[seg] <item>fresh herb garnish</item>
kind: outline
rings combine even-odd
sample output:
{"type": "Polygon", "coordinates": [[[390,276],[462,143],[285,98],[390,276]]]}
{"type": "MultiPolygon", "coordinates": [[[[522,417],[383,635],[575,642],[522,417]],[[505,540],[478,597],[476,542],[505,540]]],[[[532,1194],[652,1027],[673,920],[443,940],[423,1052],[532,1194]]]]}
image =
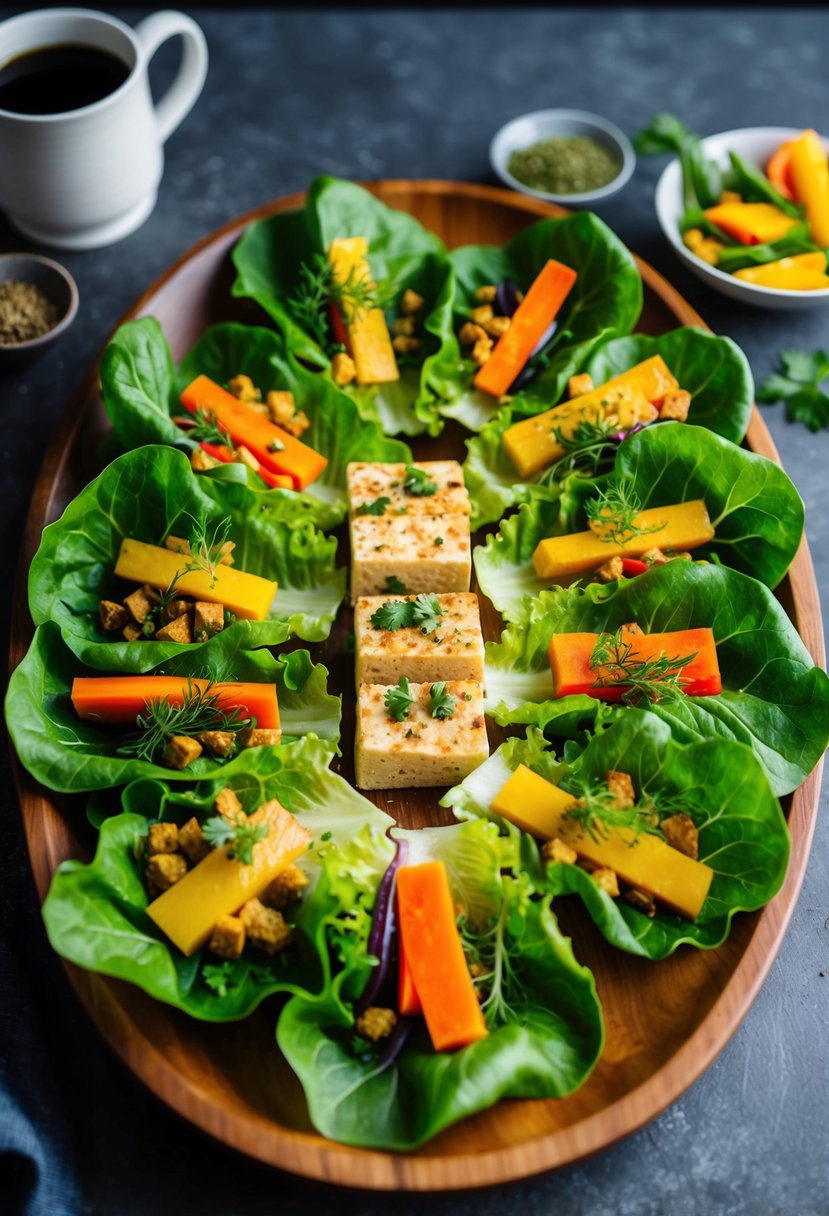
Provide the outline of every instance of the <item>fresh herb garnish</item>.
{"type": "Polygon", "coordinates": [[[387,602],[375,611],[371,618],[372,627],[393,631],[401,628],[419,627],[424,634],[432,633],[441,624],[442,610],[436,594],[419,594],[415,600],[407,601],[396,600],[387,602]]]}
{"type": "Polygon", "coordinates": [[[559,477],[565,473],[576,469],[594,474],[609,450],[615,446],[609,437],[614,433],[613,425],[604,420],[595,422],[581,421],[571,434],[565,434],[561,428],[553,427],[552,433],[556,441],[564,450],[564,456],[555,468],[555,476],[559,477]]]}
{"type": "Polygon", "coordinates": [[[213,847],[227,846],[227,856],[246,865],[252,864],[253,859],[252,852],[254,845],[265,839],[269,835],[270,827],[268,823],[253,823],[241,812],[232,820],[220,815],[214,816],[205,821],[202,827],[204,838],[213,847]]]}
{"type": "Polygon", "coordinates": [[[221,998],[227,997],[230,991],[238,987],[240,982],[238,976],[234,974],[234,962],[226,961],[220,964],[205,964],[201,970],[202,977],[207,987],[213,991],[221,998]]]}
{"type": "Polygon", "coordinates": [[[622,627],[614,634],[600,633],[589,661],[589,666],[597,677],[592,687],[599,688],[626,685],[622,700],[630,705],[643,700],[653,703],[674,698],[682,694],[684,683],[681,672],[697,657],[696,653],[683,657],[676,656],[645,659],[638,657],[634,642],[625,640],[622,627]]]}
{"type": "Polygon", "coordinates": [[[402,485],[405,492],[413,496],[421,497],[426,496],[431,496],[437,493],[438,485],[425,471],[413,465],[406,465],[404,479],[402,485]]]}
{"type": "Polygon", "coordinates": [[[384,698],[384,703],[392,719],[397,722],[402,722],[407,717],[409,710],[415,699],[411,693],[408,677],[402,676],[397,686],[388,689],[384,698]]]}
{"type": "Polygon", "coordinates": [[[116,751],[118,755],[152,762],[167,746],[175,735],[194,737],[206,731],[221,731],[237,734],[251,724],[252,719],[242,719],[237,708],[227,712],[219,707],[217,693],[211,692],[211,684],[194,686],[189,678],[180,705],[172,705],[168,696],[146,703],[144,712],[136,716],[137,732],[126,737],[116,751]]]}
{"type": "Polygon", "coordinates": [[[435,546],[439,547],[444,544],[444,537],[440,536],[435,537],[433,542],[435,546]]]}
{"type": "Polygon", "coordinates": [[[781,370],[766,379],[757,391],[757,400],[764,405],[781,401],[785,403],[786,416],[789,421],[802,423],[811,431],[816,433],[829,427],[829,394],[819,387],[829,376],[829,353],[820,349],[811,354],[789,349],[780,352],[779,359],[781,370]]]}
{"type": "Polygon", "coordinates": [[[642,504],[629,478],[623,478],[609,483],[605,490],[597,490],[596,497],[587,503],[585,509],[591,529],[600,541],[610,544],[623,544],[635,538],[659,531],[665,526],[666,520],[645,528],[636,525],[636,520],[642,511],[642,504]]]}
{"type": "Polygon", "coordinates": [[[430,692],[430,702],[431,716],[435,719],[446,719],[451,717],[456,709],[456,698],[446,691],[446,684],[444,680],[432,684],[430,692]]]}
{"type": "Polygon", "coordinates": [[[299,282],[296,294],[288,302],[298,322],[310,332],[319,345],[325,348],[331,345],[332,338],[328,316],[328,305],[334,303],[339,308],[345,323],[349,324],[372,309],[388,307],[393,297],[393,291],[387,283],[374,283],[359,267],[352,267],[345,281],[339,282],[330,263],[322,254],[315,254],[310,263],[303,263],[299,270],[299,282]]]}
{"type": "Polygon", "coordinates": [[[392,575],[387,577],[386,581],[385,590],[390,593],[397,594],[405,594],[409,588],[398,578],[392,575]]]}
{"type": "Polygon", "coordinates": [[[196,420],[195,424],[188,429],[188,436],[197,442],[227,447],[231,452],[236,452],[236,446],[232,438],[219,424],[213,411],[200,406],[195,409],[194,416],[196,420]]]}
{"type": "Polygon", "coordinates": [[[358,506],[356,513],[358,515],[382,516],[385,512],[391,501],[389,497],[381,496],[374,500],[365,502],[358,506]]]}

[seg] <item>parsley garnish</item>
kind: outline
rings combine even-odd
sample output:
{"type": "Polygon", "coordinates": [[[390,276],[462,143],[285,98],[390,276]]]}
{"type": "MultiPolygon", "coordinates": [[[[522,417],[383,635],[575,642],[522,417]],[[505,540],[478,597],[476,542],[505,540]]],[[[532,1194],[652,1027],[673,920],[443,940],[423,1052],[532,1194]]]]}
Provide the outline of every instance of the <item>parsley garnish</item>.
{"type": "Polygon", "coordinates": [[[437,483],[429,477],[425,471],[413,465],[406,465],[404,479],[402,484],[405,492],[418,497],[436,495],[438,488],[437,483]]]}
{"type": "Polygon", "coordinates": [[[380,496],[374,500],[362,503],[357,509],[357,515],[361,515],[382,516],[385,512],[391,501],[387,496],[380,496]]]}
{"type": "Polygon", "coordinates": [[[147,702],[143,712],[136,717],[137,732],[126,737],[116,751],[118,755],[153,761],[176,735],[195,737],[206,731],[221,731],[236,734],[252,724],[253,718],[242,719],[238,709],[223,711],[218,704],[218,694],[210,691],[211,687],[194,686],[189,678],[180,705],[172,705],[168,696],[147,702]]]}
{"type": "Polygon", "coordinates": [[[647,660],[638,657],[633,642],[624,640],[622,627],[614,634],[600,633],[588,664],[597,677],[593,687],[598,688],[620,685],[627,686],[622,698],[628,705],[643,700],[653,703],[674,698],[683,693],[682,671],[697,657],[696,653],[683,657],[660,657],[647,660]]]}
{"type": "Polygon", "coordinates": [[[202,829],[205,840],[213,847],[228,846],[227,856],[246,865],[252,864],[252,854],[253,846],[267,837],[270,830],[269,823],[252,824],[245,814],[239,814],[232,821],[220,815],[214,816],[204,822],[202,829]]]}
{"type": "Polygon", "coordinates": [[[409,588],[399,579],[395,576],[388,576],[386,580],[385,590],[390,593],[397,594],[405,594],[409,588]]]}
{"type": "Polygon", "coordinates": [[[435,537],[433,542],[435,546],[442,546],[444,543],[444,538],[440,536],[435,537]]]}
{"type": "Polygon", "coordinates": [[[400,600],[388,601],[375,611],[371,618],[371,624],[375,628],[395,631],[400,628],[419,627],[424,635],[434,632],[441,623],[442,610],[436,594],[419,594],[415,600],[405,601],[400,600]]]}
{"type": "Polygon", "coordinates": [[[598,490],[595,498],[587,503],[585,509],[592,533],[602,542],[622,545],[635,538],[659,531],[665,526],[666,521],[661,521],[648,528],[637,527],[636,521],[642,510],[641,500],[634,490],[630,479],[624,478],[609,483],[604,490],[598,490]]]}
{"type": "Polygon", "coordinates": [[[431,716],[436,719],[447,719],[454,714],[456,707],[456,698],[446,691],[446,684],[444,680],[432,684],[430,692],[430,700],[431,716]]]}
{"type": "Polygon", "coordinates": [[[816,433],[829,427],[829,394],[820,388],[821,383],[829,377],[829,353],[819,349],[812,354],[791,350],[780,351],[779,360],[782,369],[764,381],[757,393],[757,400],[764,405],[784,401],[787,420],[803,423],[809,430],[816,433]]]}
{"type": "Polygon", "coordinates": [[[402,722],[407,717],[409,710],[415,699],[411,693],[408,677],[402,676],[397,686],[388,689],[384,698],[384,703],[392,719],[397,722],[402,722]]]}
{"type": "Polygon", "coordinates": [[[219,964],[205,964],[202,968],[202,976],[206,985],[221,998],[226,998],[231,990],[238,987],[240,982],[238,976],[234,974],[235,970],[235,964],[229,960],[219,964]]]}

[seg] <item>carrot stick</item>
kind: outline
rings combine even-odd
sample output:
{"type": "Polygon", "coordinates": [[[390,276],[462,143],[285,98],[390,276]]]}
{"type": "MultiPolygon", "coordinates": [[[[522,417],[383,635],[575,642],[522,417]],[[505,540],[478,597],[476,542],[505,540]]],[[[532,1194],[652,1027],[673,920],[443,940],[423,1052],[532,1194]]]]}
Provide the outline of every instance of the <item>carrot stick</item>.
{"type": "MultiPolygon", "coordinates": [[[[132,676],[78,677],[73,680],[71,700],[80,719],[108,725],[134,725],[136,716],[143,712],[147,703],[167,697],[172,706],[181,706],[188,687],[187,677],[136,675],[132,676]]],[[[192,678],[188,683],[194,688],[209,689],[211,694],[217,694],[217,706],[226,711],[238,708],[242,717],[255,717],[258,727],[276,729],[280,724],[275,684],[266,683],[215,683],[211,685],[209,680],[192,678]]]]}
{"type": "Polygon", "coordinates": [[[455,912],[446,870],[443,862],[435,861],[416,866],[402,866],[397,875],[399,933],[429,1033],[436,1051],[454,1050],[468,1045],[486,1036],[488,1032],[467,965],[455,920],[455,912]]]}
{"type": "MultiPolygon", "coordinates": [[[[635,634],[622,629],[622,641],[631,645],[630,659],[632,663],[665,657],[682,658],[693,655],[693,660],[679,671],[680,691],[691,696],[717,695],[723,690],[713,634],[709,627],[689,630],[657,634],[635,634]]],[[[600,635],[593,633],[553,634],[549,646],[549,655],[556,697],[584,694],[606,701],[619,702],[630,687],[623,683],[595,686],[603,670],[590,667],[590,659],[600,635]]],[[[605,673],[613,680],[613,671],[605,673]]]]}
{"type": "Polygon", "coordinates": [[[541,270],[513,315],[509,329],[498,341],[488,360],[480,369],[474,379],[474,386],[496,397],[504,395],[526,364],[538,342],[557,314],[577,279],[577,273],[569,267],[550,258],[541,270]]]}
{"type": "MultiPolygon", "coordinates": [[[[294,481],[292,477],[286,475],[273,473],[260,464],[260,468],[256,472],[270,488],[281,488],[294,489],[294,481]]],[[[229,447],[216,445],[203,441],[199,445],[207,454],[224,463],[237,463],[235,455],[229,447]]]]}
{"type": "Polygon", "coordinates": [[[247,447],[267,470],[291,477],[294,488],[302,490],[321,475],[328,463],[326,458],[252,410],[216,383],[202,375],[185,388],[179,400],[191,414],[200,408],[213,415],[218,425],[229,434],[235,443],[247,447]]]}
{"type": "Polygon", "coordinates": [[[407,959],[402,934],[398,933],[398,1011],[401,1016],[422,1016],[422,1006],[416,990],[411,972],[407,959]]]}

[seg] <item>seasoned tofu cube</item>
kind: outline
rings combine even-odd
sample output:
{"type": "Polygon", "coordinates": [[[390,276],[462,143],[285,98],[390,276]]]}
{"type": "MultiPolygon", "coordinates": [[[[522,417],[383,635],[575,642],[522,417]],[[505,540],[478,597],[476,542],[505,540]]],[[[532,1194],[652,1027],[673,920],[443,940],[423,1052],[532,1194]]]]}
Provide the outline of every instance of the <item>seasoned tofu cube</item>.
{"type": "Polygon", "coordinates": [[[484,713],[482,684],[474,681],[446,681],[446,690],[455,700],[454,714],[446,718],[433,718],[431,712],[431,683],[410,683],[410,693],[414,699],[403,721],[394,721],[385,702],[388,685],[362,684],[358,696],[355,754],[356,784],[360,789],[448,786],[459,782],[487,759],[489,752],[484,713]]]}
{"type": "Polygon", "coordinates": [[[189,613],[184,613],[162,628],[157,630],[155,634],[155,640],[175,642],[181,644],[190,644],[193,640],[192,628],[189,613]]]}
{"type": "Polygon", "coordinates": [[[635,792],[631,776],[627,773],[613,770],[608,770],[607,775],[607,782],[609,793],[613,796],[617,809],[632,809],[635,804],[635,792]]]}
{"type": "Polygon", "coordinates": [[[129,621],[124,627],[122,631],[122,636],[128,641],[133,641],[143,637],[143,630],[142,626],[138,625],[131,621],[129,621]]]}
{"type": "Polygon", "coordinates": [[[177,735],[172,737],[163,754],[161,763],[166,767],[181,770],[185,768],[202,754],[203,749],[201,744],[195,739],[188,736],[177,735]]]}
{"type": "Polygon", "coordinates": [[[243,734],[242,746],[247,749],[263,746],[279,746],[281,739],[281,728],[253,728],[243,734]]]}
{"type": "Polygon", "coordinates": [[[129,624],[131,619],[128,611],[123,605],[113,601],[101,600],[99,607],[99,615],[102,628],[105,632],[117,632],[122,630],[129,624]]]}
{"type": "Polygon", "coordinates": [[[240,915],[245,931],[247,940],[254,946],[272,955],[282,950],[291,943],[292,930],[278,910],[268,908],[257,898],[253,898],[243,905],[240,915]]]}
{"type": "Polygon", "coordinates": [[[169,889],[187,873],[187,864],[183,856],[176,853],[165,852],[150,856],[146,867],[145,876],[148,888],[151,893],[160,893],[169,889]]]}
{"type": "Polygon", "coordinates": [[[300,899],[305,889],[309,884],[309,880],[305,873],[295,863],[291,863],[274,878],[261,895],[261,900],[266,906],[279,910],[300,899]]]}
{"type": "MultiPolygon", "coordinates": [[[[464,484],[462,468],[458,462],[450,460],[413,462],[409,467],[403,463],[377,463],[351,462],[347,467],[347,483],[350,513],[352,517],[360,513],[360,508],[383,497],[389,499],[384,512],[389,515],[402,514],[415,515],[470,514],[469,496],[464,484]],[[407,468],[419,469],[424,475],[423,482],[431,482],[435,488],[431,493],[418,493],[406,488],[407,468]]],[[[428,485],[415,485],[415,489],[429,489],[428,485]]]]}
{"type": "Polygon", "coordinates": [[[142,624],[149,614],[154,606],[159,603],[160,596],[152,587],[145,585],[138,588],[124,599],[123,603],[129,611],[132,617],[138,624],[142,624]]]}
{"type": "Polygon", "coordinates": [[[351,599],[353,604],[359,596],[379,595],[387,590],[390,579],[400,580],[411,593],[430,592],[468,592],[471,575],[471,550],[469,520],[467,515],[422,516],[386,515],[381,517],[361,516],[352,519],[350,525],[352,563],[351,572],[351,599]]]}
{"type": "Polygon", "coordinates": [[[660,412],[661,419],[683,422],[687,419],[692,399],[689,391],[678,389],[665,395],[660,412]]]}
{"type": "Polygon", "coordinates": [[[200,743],[214,756],[222,758],[228,758],[234,753],[236,738],[233,731],[212,730],[201,733],[198,737],[200,743]]]}
{"type": "Polygon", "coordinates": [[[228,960],[236,960],[241,956],[245,942],[245,925],[238,916],[224,915],[217,920],[208,943],[208,949],[217,956],[228,960]]]}
{"type": "Polygon", "coordinates": [[[197,601],[195,605],[193,629],[193,637],[196,642],[205,642],[224,629],[224,608],[222,604],[197,601]]]}
{"type": "Polygon", "coordinates": [[[240,815],[244,814],[244,809],[235,791],[232,787],[224,787],[216,796],[214,800],[214,807],[217,813],[232,820],[237,818],[240,815]]]}
{"type": "Polygon", "coordinates": [[[439,625],[432,631],[426,634],[418,624],[393,630],[373,626],[371,617],[391,601],[416,602],[416,595],[360,597],[355,607],[354,622],[357,683],[394,684],[403,674],[419,682],[439,680],[474,680],[484,682],[484,648],[477,595],[464,593],[434,595],[440,610],[439,625]]]}
{"type": "Polygon", "coordinates": [[[211,847],[205,839],[198,819],[194,816],[178,829],[178,846],[193,865],[197,864],[211,851],[211,847]]]}
{"type": "Polygon", "coordinates": [[[147,846],[149,854],[174,853],[178,851],[179,844],[178,839],[178,829],[176,824],[167,822],[152,824],[149,829],[147,846]]]}

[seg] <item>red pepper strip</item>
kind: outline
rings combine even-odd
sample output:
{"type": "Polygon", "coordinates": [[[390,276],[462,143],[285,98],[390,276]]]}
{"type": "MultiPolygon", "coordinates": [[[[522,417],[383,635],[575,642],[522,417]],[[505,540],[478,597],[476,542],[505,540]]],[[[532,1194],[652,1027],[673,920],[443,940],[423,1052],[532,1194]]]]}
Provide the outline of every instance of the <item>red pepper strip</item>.
{"type": "MultiPolygon", "coordinates": [[[[287,476],[273,473],[261,466],[256,472],[270,488],[280,488],[293,489],[293,480],[287,476]]],[[[238,463],[234,454],[229,447],[216,445],[205,442],[200,442],[199,446],[210,456],[224,463],[238,463]]]]}
{"type": "Polygon", "coordinates": [[[649,568],[647,563],[638,559],[628,558],[622,558],[622,569],[625,577],[633,577],[647,572],[649,568]]]}
{"type": "Polygon", "coordinates": [[[347,328],[346,328],[340,308],[336,303],[332,302],[329,305],[329,316],[332,335],[335,344],[344,346],[349,353],[351,353],[347,328]]]}

